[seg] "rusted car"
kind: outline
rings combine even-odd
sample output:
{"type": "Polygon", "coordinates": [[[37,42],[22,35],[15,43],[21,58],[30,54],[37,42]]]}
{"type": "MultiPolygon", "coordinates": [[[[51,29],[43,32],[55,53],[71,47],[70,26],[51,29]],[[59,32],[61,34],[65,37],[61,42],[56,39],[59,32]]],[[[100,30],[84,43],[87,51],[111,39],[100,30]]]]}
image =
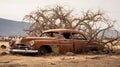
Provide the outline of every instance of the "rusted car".
{"type": "MultiPolygon", "coordinates": [[[[76,53],[80,52],[85,45],[89,40],[89,38],[85,33],[71,29],[49,29],[51,30],[47,30],[42,33],[40,37],[26,37],[20,38],[20,39],[15,41],[11,44],[11,48],[10,52],[15,53],[34,53],[41,54],[52,53],[50,52],[64,54],[67,52],[72,52],[76,53]]],[[[96,48],[96,45],[98,44],[93,44],[93,43],[89,45],[88,46],[92,47],[90,46],[95,47],[92,49],[96,48]]]]}

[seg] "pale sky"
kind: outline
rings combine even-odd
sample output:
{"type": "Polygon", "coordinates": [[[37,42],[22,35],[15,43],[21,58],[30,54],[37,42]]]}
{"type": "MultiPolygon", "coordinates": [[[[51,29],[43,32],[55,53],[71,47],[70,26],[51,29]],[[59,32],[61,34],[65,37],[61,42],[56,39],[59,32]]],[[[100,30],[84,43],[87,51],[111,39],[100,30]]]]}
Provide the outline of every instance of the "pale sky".
{"type": "Polygon", "coordinates": [[[23,17],[27,14],[28,14],[32,11],[37,10],[35,9],[42,8],[52,6],[56,4],[58,4],[69,7],[72,9],[74,9],[74,12],[75,10],[77,15],[81,10],[95,9],[93,10],[97,9],[101,9],[104,10],[106,14],[112,18],[117,20],[117,23],[115,27],[115,29],[116,27],[119,31],[120,29],[118,29],[120,25],[120,0],[0,0],[0,18],[4,18],[13,20],[22,21],[23,17]]]}

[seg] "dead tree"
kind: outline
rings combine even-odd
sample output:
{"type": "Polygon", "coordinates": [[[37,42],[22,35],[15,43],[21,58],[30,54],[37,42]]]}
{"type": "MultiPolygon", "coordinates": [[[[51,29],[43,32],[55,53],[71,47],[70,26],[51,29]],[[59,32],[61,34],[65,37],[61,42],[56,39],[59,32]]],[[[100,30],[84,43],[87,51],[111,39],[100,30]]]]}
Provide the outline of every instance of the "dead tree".
{"type": "MultiPolygon", "coordinates": [[[[100,10],[99,10],[95,12],[91,10],[83,11],[82,10],[82,15],[79,16],[81,17],[76,17],[73,15],[72,14],[73,10],[68,10],[61,6],[58,6],[58,5],[48,9],[47,8],[45,9],[37,9],[37,10],[32,12],[24,17],[24,20],[32,23],[32,24],[29,29],[30,30],[26,30],[26,32],[27,32],[29,36],[41,36],[39,35],[43,32],[42,31],[50,29],[55,29],[62,28],[71,29],[80,30],[84,32],[89,35],[90,39],[89,43],[90,42],[94,40],[98,40],[100,43],[104,44],[102,43],[105,37],[104,33],[105,33],[106,30],[111,29],[114,25],[114,21],[113,21],[108,17],[100,10]],[[100,33],[101,35],[99,39],[99,37],[100,33]]],[[[112,42],[110,41],[109,41],[107,42],[112,42]]]]}

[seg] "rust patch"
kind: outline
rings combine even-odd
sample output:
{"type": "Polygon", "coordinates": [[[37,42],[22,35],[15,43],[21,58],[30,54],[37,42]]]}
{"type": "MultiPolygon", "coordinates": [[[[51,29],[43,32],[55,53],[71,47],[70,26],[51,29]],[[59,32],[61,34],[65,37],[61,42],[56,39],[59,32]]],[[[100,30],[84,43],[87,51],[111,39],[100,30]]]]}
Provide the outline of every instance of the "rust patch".
{"type": "Polygon", "coordinates": [[[57,45],[53,45],[49,47],[53,48],[52,49],[52,50],[55,54],[59,54],[60,52],[59,46],[57,45]]]}

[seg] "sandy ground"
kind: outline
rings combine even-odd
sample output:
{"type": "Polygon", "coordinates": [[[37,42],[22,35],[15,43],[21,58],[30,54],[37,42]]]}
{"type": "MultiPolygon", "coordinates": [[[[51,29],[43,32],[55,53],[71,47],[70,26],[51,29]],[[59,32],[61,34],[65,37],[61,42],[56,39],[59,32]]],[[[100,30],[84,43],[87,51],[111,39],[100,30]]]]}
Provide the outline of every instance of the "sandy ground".
{"type": "MultiPolygon", "coordinates": [[[[0,55],[0,67],[120,67],[120,55],[95,55],[94,54],[90,55],[76,54],[78,55],[72,56],[63,55],[53,56],[31,56],[15,55],[0,55]]],[[[0,53],[4,52],[8,52],[10,47],[9,48],[9,43],[7,42],[0,42],[0,46],[4,44],[5,45],[7,46],[7,49],[1,49],[0,47],[0,53]]]]}
{"type": "Polygon", "coordinates": [[[120,55],[111,55],[113,56],[107,55],[82,55],[68,56],[64,55],[54,56],[30,56],[14,55],[7,55],[3,56],[0,56],[0,67],[120,67],[120,55]]]}

